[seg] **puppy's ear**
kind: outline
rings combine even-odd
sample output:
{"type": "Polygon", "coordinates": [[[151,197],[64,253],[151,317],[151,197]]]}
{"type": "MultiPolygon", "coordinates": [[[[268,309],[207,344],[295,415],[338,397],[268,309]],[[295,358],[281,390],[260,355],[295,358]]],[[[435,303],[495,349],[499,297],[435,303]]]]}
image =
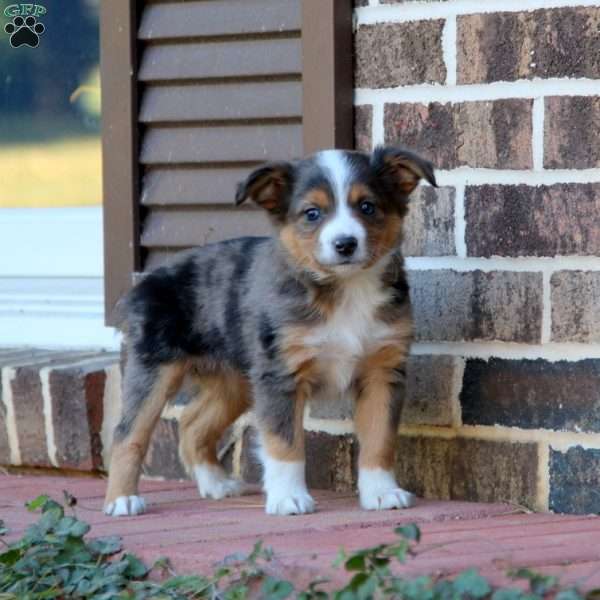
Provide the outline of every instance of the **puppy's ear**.
{"type": "Polygon", "coordinates": [[[380,146],[375,149],[372,156],[372,166],[377,177],[385,180],[387,184],[397,189],[401,194],[408,196],[415,188],[421,179],[426,179],[432,186],[437,187],[432,163],[412,152],[400,147],[384,147],[380,146]]]}
{"type": "Polygon", "coordinates": [[[286,212],[293,184],[294,171],[293,164],[286,162],[277,162],[263,165],[251,173],[246,180],[238,185],[235,201],[236,205],[240,205],[249,198],[274,216],[283,216],[286,212]]]}

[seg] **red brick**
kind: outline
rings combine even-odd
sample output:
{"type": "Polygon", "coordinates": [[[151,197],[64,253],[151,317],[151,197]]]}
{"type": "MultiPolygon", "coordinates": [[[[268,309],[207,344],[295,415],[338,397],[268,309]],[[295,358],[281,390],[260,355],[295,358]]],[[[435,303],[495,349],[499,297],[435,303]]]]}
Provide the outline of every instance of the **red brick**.
{"type": "Polygon", "coordinates": [[[493,358],[488,360],[478,359],[468,359],[465,366],[463,388],[460,395],[463,424],[478,425],[516,427],[523,429],[544,429],[548,430],[600,432],[600,360],[593,359],[577,361],[513,360],[493,358]]]}
{"type": "Polygon", "coordinates": [[[529,343],[539,343],[541,332],[542,304],[542,277],[540,273],[499,271],[485,272],[479,270],[463,272],[448,270],[409,271],[409,280],[415,325],[416,339],[422,341],[463,341],[492,340],[529,343]]]}
{"type": "Polygon", "coordinates": [[[454,405],[457,401],[455,387],[455,378],[462,380],[462,371],[464,362],[462,358],[444,355],[414,355],[409,357],[407,365],[407,386],[405,399],[401,417],[401,425],[451,426],[453,422],[454,405]]]}
{"type": "Polygon", "coordinates": [[[42,394],[42,385],[38,368],[34,366],[16,368],[14,378],[11,383],[12,387],[12,395],[22,465],[52,467],[47,451],[47,443],[44,412],[44,402],[42,394]]]}
{"type": "Polygon", "coordinates": [[[528,169],[532,167],[532,149],[531,145],[532,127],[531,119],[532,101],[527,99],[510,99],[506,100],[453,103],[431,103],[427,105],[410,103],[386,104],[384,112],[385,138],[386,143],[399,143],[423,154],[439,169],[452,169],[463,166],[504,169],[528,169]]]}
{"type": "Polygon", "coordinates": [[[152,436],[150,444],[143,468],[144,474],[150,476],[176,480],[187,479],[188,476],[183,465],[180,460],[178,451],[179,437],[178,424],[176,420],[161,418],[152,436]]]}
{"type": "Polygon", "coordinates": [[[538,449],[536,443],[513,443],[461,438],[443,439],[445,438],[401,436],[396,466],[399,485],[423,498],[454,499],[489,502],[510,502],[531,507],[536,506],[538,449]]]}
{"type": "Polygon", "coordinates": [[[544,167],[550,169],[576,169],[595,168],[600,166],[600,145],[597,141],[600,137],[600,97],[564,97],[549,97],[545,99],[544,148],[544,167]]]}
{"type": "Polygon", "coordinates": [[[600,78],[600,39],[598,32],[600,21],[600,7],[570,7],[564,8],[535,10],[530,12],[500,12],[459,16],[457,20],[457,83],[466,84],[523,79],[559,77],[579,77],[600,78]]]}
{"type": "Polygon", "coordinates": [[[559,342],[570,342],[591,343],[600,342],[600,272],[570,271],[560,271],[551,276],[552,333],[552,341],[559,342]]]}
{"type": "Polygon", "coordinates": [[[550,448],[550,509],[557,512],[575,514],[598,514],[600,510],[600,498],[598,494],[598,489],[600,485],[600,450],[594,449],[585,449],[579,445],[562,452],[550,448]]]}
{"type": "Polygon", "coordinates": [[[98,365],[91,365],[84,368],[75,366],[51,371],[48,376],[52,406],[52,416],[57,463],[59,467],[85,470],[97,470],[102,468],[102,445],[100,437],[103,419],[103,400],[106,377],[104,361],[99,361],[98,365]]]}
{"type": "Polygon", "coordinates": [[[468,256],[510,256],[598,255],[600,251],[600,184],[590,184],[562,184],[535,187],[524,185],[489,185],[474,187],[467,187],[465,197],[466,239],[468,256]]]}
{"type": "Polygon", "coordinates": [[[359,88],[385,88],[423,83],[444,83],[446,76],[446,70],[443,58],[442,43],[443,20],[429,20],[406,23],[386,23],[360,26],[355,35],[355,85],[359,88]]]}
{"type": "Polygon", "coordinates": [[[343,492],[353,492],[357,483],[356,470],[356,461],[358,453],[358,445],[353,435],[333,435],[323,432],[308,431],[305,435],[306,453],[306,466],[307,486],[312,489],[325,489],[343,492]]]}
{"type": "Polygon", "coordinates": [[[409,204],[409,211],[404,224],[404,240],[402,248],[404,256],[445,256],[454,255],[456,251],[454,230],[455,220],[454,212],[455,204],[455,189],[448,187],[435,188],[423,185],[418,188],[412,195],[409,204]]]}

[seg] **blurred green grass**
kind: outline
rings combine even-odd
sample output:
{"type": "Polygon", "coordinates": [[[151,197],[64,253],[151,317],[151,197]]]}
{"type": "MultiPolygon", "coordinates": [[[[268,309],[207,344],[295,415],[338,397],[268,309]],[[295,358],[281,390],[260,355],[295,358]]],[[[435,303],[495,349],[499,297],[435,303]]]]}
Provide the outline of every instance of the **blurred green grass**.
{"type": "Polygon", "coordinates": [[[101,140],[92,123],[88,133],[82,132],[81,122],[57,119],[20,117],[13,119],[1,119],[0,124],[0,192],[0,208],[19,207],[85,206],[101,204],[102,195],[101,172],[101,140]]]}

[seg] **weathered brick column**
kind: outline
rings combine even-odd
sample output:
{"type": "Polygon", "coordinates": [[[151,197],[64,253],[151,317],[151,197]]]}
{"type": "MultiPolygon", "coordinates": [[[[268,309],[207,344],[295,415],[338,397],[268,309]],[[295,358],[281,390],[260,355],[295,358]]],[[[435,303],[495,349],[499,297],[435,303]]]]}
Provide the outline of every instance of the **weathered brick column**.
{"type": "MultiPolygon", "coordinates": [[[[570,512],[600,512],[600,114],[600,2],[487,0],[476,7],[462,1],[356,0],[356,140],[359,147],[369,150],[373,144],[399,142],[426,154],[438,166],[440,190],[424,189],[412,205],[406,243],[418,340],[413,350],[428,391],[411,399],[404,413],[397,469],[402,484],[428,497],[507,500],[542,509],[570,512]]],[[[334,432],[338,422],[328,421],[327,429],[334,432]]]]}
{"type": "Polygon", "coordinates": [[[120,400],[119,354],[90,351],[56,351],[21,349],[0,349],[0,466],[31,467],[98,472],[104,468],[112,434],[111,417],[120,400]]]}

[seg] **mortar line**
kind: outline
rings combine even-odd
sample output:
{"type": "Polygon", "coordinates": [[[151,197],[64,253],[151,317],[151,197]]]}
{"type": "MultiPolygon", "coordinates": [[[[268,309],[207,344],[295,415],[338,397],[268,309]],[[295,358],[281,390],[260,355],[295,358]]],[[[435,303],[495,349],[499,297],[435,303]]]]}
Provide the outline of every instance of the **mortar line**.
{"type": "Polygon", "coordinates": [[[455,15],[449,15],[445,22],[442,34],[442,45],[443,57],[446,68],[446,86],[452,86],[456,85],[457,77],[457,21],[455,15]]]}
{"type": "Polygon", "coordinates": [[[382,101],[378,101],[372,104],[372,143],[373,147],[384,144],[385,140],[384,108],[384,104],[382,101]]]}
{"type": "Polygon", "coordinates": [[[576,446],[580,446],[586,449],[600,449],[600,434],[585,432],[569,432],[546,429],[526,429],[497,425],[490,426],[486,425],[463,425],[459,427],[445,428],[434,426],[402,425],[399,430],[401,434],[411,437],[421,437],[451,439],[460,438],[476,439],[490,441],[517,443],[541,443],[551,447],[555,450],[565,452],[576,446]]]}
{"type": "Polygon", "coordinates": [[[46,367],[42,367],[39,372],[43,403],[43,407],[44,423],[47,449],[47,453],[50,463],[55,467],[59,467],[57,456],[57,449],[55,436],[52,401],[49,378],[50,371],[53,369],[53,365],[46,367]]]}
{"type": "Polygon", "coordinates": [[[465,201],[465,185],[457,185],[455,188],[455,201],[454,214],[455,222],[454,226],[455,242],[455,249],[457,257],[462,259],[467,257],[466,234],[465,201]]]}
{"type": "Polygon", "coordinates": [[[460,401],[460,395],[463,387],[464,373],[466,363],[464,359],[459,358],[455,360],[455,365],[453,370],[451,398],[451,417],[452,427],[457,428],[462,427],[462,407],[460,401]]]}
{"type": "Polygon", "coordinates": [[[412,271],[431,270],[453,270],[459,272],[469,272],[475,270],[479,270],[487,272],[497,271],[544,273],[551,275],[555,272],[566,270],[589,271],[600,271],[600,257],[557,256],[553,257],[497,257],[489,258],[462,256],[454,256],[428,257],[406,257],[405,262],[407,269],[412,271]]]}
{"type": "Polygon", "coordinates": [[[538,510],[545,512],[549,511],[550,481],[549,467],[550,451],[550,444],[540,441],[538,444],[538,456],[537,479],[537,488],[536,492],[537,498],[538,510]]]}
{"type": "Polygon", "coordinates": [[[590,359],[600,359],[600,343],[571,343],[567,342],[557,343],[552,342],[544,345],[524,344],[496,341],[488,342],[415,342],[411,347],[411,353],[418,356],[423,355],[444,355],[487,360],[492,358],[510,360],[535,360],[540,359],[550,362],[575,362],[590,359]]]}
{"type": "Polygon", "coordinates": [[[587,78],[535,78],[529,79],[521,79],[514,81],[501,81],[486,83],[460,84],[445,85],[435,84],[422,84],[406,85],[388,88],[358,88],[354,90],[356,103],[363,104],[377,101],[419,103],[428,104],[432,102],[451,103],[502,100],[500,99],[533,99],[545,96],[598,96],[599,85],[597,81],[587,78]]]}
{"type": "Polygon", "coordinates": [[[536,171],[544,171],[544,122],[545,116],[544,97],[537,97],[533,99],[532,114],[532,143],[533,169],[536,171]]]}
{"type": "Polygon", "coordinates": [[[544,344],[551,342],[552,334],[552,315],[551,292],[551,273],[545,271],[542,274],[542,311],[541,334],[541,343],[544,344]]]}

